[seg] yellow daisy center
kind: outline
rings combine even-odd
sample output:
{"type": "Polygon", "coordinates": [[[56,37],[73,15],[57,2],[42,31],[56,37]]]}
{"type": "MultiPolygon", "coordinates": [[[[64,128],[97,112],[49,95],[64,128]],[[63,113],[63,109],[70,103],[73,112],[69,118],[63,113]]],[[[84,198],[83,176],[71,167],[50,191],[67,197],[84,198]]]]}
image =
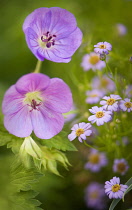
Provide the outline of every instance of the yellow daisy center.
{"type": "Polygon", "coordinates": [[[79,127],[76,131],[76,136],[79,136],[84,133],[84,129],[80,128],[79,127]]]}
{"type": "Polygon", "coordinates": [[[98,55],[91,55],[88,61],[93,65],[97,64],[100,60],[98,55]]]}
{"type": "Polygon", "coordinates": [[[118,163],[117,168],[118,172],[124,172],[126,168],[126,165],[122,162],[123,163],[118,163]]]}
{"type": "Polygon", "coordinates": [[[118,192],[120,190],[121,186],[118,184],[116,184],[112,186],[112,192],[118,192]]]}
{"type": "Polygon", "coordinates": [[[128,108],[131,108],[132,107],[132,103],[131,102],[127,102],[123,104],[128,108]]]}
{"type": "Polygon", "coordinates": [[[90,198],[93,199],[97,199],[99,197],[99,193],[96,191],[90,193],[90,198]]]}
{"type": "Polygon", "coordinates": [[[104,79],[101,80],[101,85],[100,86],[105,88],[106,87],[108,86],[109,82],[108,80],[104,79]]]}
{"type": "Polygon", "coordinates": [[[116,100],[112,98],[111,98],[109,99],[108,99],[106,103],[108,104],[106,105],[113,105],[114,104],[116,100]]]}
{"type": "Polygon", "coordinates": [[[96,114],[97,119],[98,118],[102,118],[104,116],[104,112],[102,111],[98,111],[96,114]]]}
{"type": "Polygon", "coordinates": [[[89,160],[92,164],[96,164],[99,163],[100,159],[99,155],[97,154],[92,154],[89,156],[89,160]]]}
{"type": "Polygon", "coordinates": [[[106,45],[102,44],[98,47],[101,49],[106,49],[106,45]]]}
{"type": "Polygon", "coordinates": [[[92,98],[99,96],[96,94],[91,94],[90,97],[94,97],[92,98]]]}

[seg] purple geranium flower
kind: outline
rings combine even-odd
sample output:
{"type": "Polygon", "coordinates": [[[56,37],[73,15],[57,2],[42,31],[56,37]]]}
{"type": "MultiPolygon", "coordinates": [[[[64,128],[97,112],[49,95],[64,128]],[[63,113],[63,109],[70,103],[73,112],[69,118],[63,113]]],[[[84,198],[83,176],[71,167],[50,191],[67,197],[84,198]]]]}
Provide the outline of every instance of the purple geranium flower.
{"type": "Polygon", "coordinates": [[[116,172],[121,173],[119,174],[123,175],[127,172],[128,168],[129,168],[128,163],[124,158],[120,159],[116,159],[114,160],[113,171],[116,172]]]}
{"type": "Polygon", "coordinates": [[[118,177],[112,177],[114,178],[109,181],[106,181],[105,184],[105,192],[109,197],[110,199],[115,198],[117,199],[118,198],[122,199],[120,198],[122,198],[124,193],[128,187],[127,185],[120,184],[120,178],[118,177]]]}
{"type": "Polygon", "coordinates": [[[70,90],[68,86],[61,79],[57,78],[50,79],[49,77],[43,74],[39,73],[31,73],[21,77],[16,83],[9,88],[5,94],[3,101],[2,108],[4,116],[5,114],[4,120],[4,124],[6,128],[10,133],[15,135],[19,137],[26,137],[30,135],[33,130],[37,137],[44,139],[50,139],[61,131],[64,123],[64,119],[62,114],[71,110],[72,104],[72,95],[70,90]]]}
{"type": "Polygon", "coordinates": [[[91,104],[93,104],[99,102],[100,98],[104,95],[104,92],[101,91],[96,89],[92,89],[94,90],[88,91],[86,93],[87,97],[88,96],[86,100],[86,103],[91,104]]]}
{"type": "Polygon", "coordinates": [[[83,67],[84,71],[87,71],[91,69],[94,71],[97,69],[100,70],[106,66],[105,62],[100,60],[100,56],[97,54],[93,52],[92,53],[84,55],[81,65],[83,67]]]}
{"type": "Polygon", "coordinates": [[[108,162],[105,154],[106,153],[98,152],[99,151],[95,149],[91,149],[90,152],[90,154],[88,156],[88,161],[85,165],[85,169],[88,169],[92,171],[92,172],[96,172],[100,171],[101,168],[107,165],[108,162]]]}
{"type": "Polygon", "coordinates": [[[115,85],[113,81],[105,75],[104,74],[101,78],[97,77],[97,76],[93,78],[92,83],[92,88],[96,89],[100,89],[101,90],[105,93],[109,92],[110,90],[110,92],[115,90],[115,85]]]}
{"type": "Polygon", "coordinates": [[[75,139],[77,136],[78,138],[78,139],[82,144],[82,140],[86,140],[86,137],[91,135],[92,134],[91,125],[90,123],[86,123],[82,122],[83,123],[76,124],[70,129],[72,130],[71,134],[68,135],[68,139],[71,141],[75,139]]]}
{"type": "Polygon", "coordinates": [[[56,62],[62,62],[66,63],[70,61],[71,60],[71,56],[73,55],[80,45],[82,40],[82,33],[78,27],[77,26],[76,20],[73,14],[64,9],[57,7],[47,8],[43,7],[37,9],[27,16],[27,17],[24,22],[23,26],[23,30],[25,34],[27,43],[29,48],[32,52],[38,59],[42,61],[45,59],[50,60],[56,62]]]}
{"type": "Polygon", "coordinates": [[[125,99],[120,101],[119,105],[120,109],[124,111],[131,112],[132,110],[132,103],[129,98],[125,98],[125,99]]]}
{"type": "Polygon", "coordinates": [[[121,98],[119,95],[110,94],[112,95],[108,96],[104,96],[103,99],[105,100],[100,101],[100,104],[104,106],[102,107],[106,110],[113,111],[117,111],[119,107],[118,105],[120,104],[118,103],[121,98]]]}
{"type": "Polygon", "coordinates": [[[85,201],[87,206],[91,208],[93,208],[99,210],[104,210],[105,208],[106,203],[105,202],[106,198],[105,197],[105,192],[102,184],[100,184],[97,182],[93,182],[91,183],[87,186],[87,187],[85,191],[85,201]]]}
{"type": "Polygon", "coordinates": [[[94,47],[94,51],[95,53],[104,54],[108,54],[110,53],[108,52],[112,50],[112,45],[110,43],[106,42],[98,42],[95,46],[94,44],[95,49],[94,47]]]}
{"type": "Polygon", "coordinates": [[[93,123],[97,122],[95,123],[99,126],[104,124],[104,122],[109,122],[112,118],[111,114],[113,113],[111,111],[107,111],[102,108],[104,107],[100,107],[94,106],[94,107],[91,108],[93,109],[89,109],[89,110],[92,114],[94,114],[87,119],[93,123]]]}

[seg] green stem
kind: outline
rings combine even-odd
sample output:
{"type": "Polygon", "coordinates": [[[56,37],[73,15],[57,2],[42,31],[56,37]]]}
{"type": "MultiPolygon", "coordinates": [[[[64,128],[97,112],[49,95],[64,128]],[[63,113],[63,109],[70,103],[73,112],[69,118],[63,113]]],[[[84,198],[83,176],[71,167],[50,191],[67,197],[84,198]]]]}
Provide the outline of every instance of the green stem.
{"type": "Polygon", "coordinates": [[[88,144],[87,144],[85,140],[83,141],[86,146],[91,148],[94,149],[95,149],[95,148],[88,144]]]}
{"type": "Polygon", "coordinates": [[[34,69],[34,73],[39,73],[41,68],[42,62],[43,61],[38,60],[36,66],[35,71],[34,69]]]}

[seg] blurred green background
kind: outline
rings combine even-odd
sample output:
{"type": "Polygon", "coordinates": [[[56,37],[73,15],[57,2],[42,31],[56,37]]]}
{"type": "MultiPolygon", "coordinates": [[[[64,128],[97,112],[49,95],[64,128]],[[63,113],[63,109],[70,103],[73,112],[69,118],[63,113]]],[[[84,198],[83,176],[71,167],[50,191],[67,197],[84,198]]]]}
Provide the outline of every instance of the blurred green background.
{"type": "MultiPolygon", "coordinates": [[[[8,88],[11,84],[15,83],[17,79],[23,75],[33,71],[35,68],[37,60],[27,47],[24,34],[22,30],[22,25],[27,15],[37,8],[42,7],[60,7],[66,9],[75,15],[79,27],[82,31],[84,36],[82,45],[78,51],[74,54],[70,63],[66,64],[55,63],[45,60],[43,63],[41,71],[51,77],[57,77],[61,78],[69,84],[72,91],[74,100],[77,106],[83,113],[82,102],[79,98],[75,83],[77,82],[72,78],[73,72],[78,78],[79,82],[83,84],[84,76],[87,74],[84,74],[80,65],[83,55],[87,52],[93,51],[93,45],[100,41],[107,41],[111,43],[113,47],[113,51],[116,55],[114,62],[111,64],[114,68],[119,67],[121,75],[129,80],[129,85],[132,81],[132,75],[129,70],[130,68],[129,57],[132,56],[132,0],[53,0],[46,1],[40,0],[15,0],[9,1],[6,0],[1,2],[0,13],[0,25],[1,29],[0,36],[0,61],[1,65],[0,72],[0,97],[3,97],[3,89],[8,88]],[[115,23],[122,23],[127,27],[128,31],[127,35],[124,37],[118,37],[114,30],[115,23]]],[[[40,191],[38,198],[43,204],[40,206],[46,210],[56,210],[60,209],[65,210],[82,210],[89,209],[85,206],[84,199],[84,190],[91,176],[83,170],[83,166],[80,160],[84,158],[80,151],[84,151],[85,147],[82,146],[79,150],[79,152],[69,153],[67,155],[73,167],[67,172],[63,171],[64,178],[57,177],[54,175],[49,174],[42,178],[39,185],[36,186],[36,190],[40,191]]],[[[89,82],[94,73],[90,72],[87,76],[89,82]]],[[[6,149],[0,149],[2,155],[6,153],[6,149]]],[[[107,174],[104,173],[103,179],[107,180],[107,174]]],[[[96,181],[100,181],[100,177],[98,177],[96,181]]],[[[117,209],[121,209],[120,204],[117,209]]],[[[1,159],[1,163],[3,163],[3,159],[1,159]]]]}

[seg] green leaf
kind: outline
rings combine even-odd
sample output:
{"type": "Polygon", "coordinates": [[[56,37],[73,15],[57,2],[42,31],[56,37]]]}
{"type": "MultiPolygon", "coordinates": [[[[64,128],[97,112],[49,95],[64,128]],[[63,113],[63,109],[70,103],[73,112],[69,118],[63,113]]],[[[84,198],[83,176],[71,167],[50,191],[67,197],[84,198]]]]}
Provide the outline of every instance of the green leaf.
{"type": "Polygon", "coordinates": [[[77,151],[76,147],[73,145],[73,143],[68,140],[67,135],[65,132],[61,132],[61,133],[51,139],[47,140],[41,140],[41,144],[42,144],[50,148],[53,148],[64,151],[77,151]]]}
{"type": "Polygon", "coordinates": [[[36,197],[38,193],[34,192],[36,191],[29,190],[31,191],[22,191],[19,193],[17,193],[10,197],[10,209],[15,210],[33,210],[42,209],[40,208],[36,208],[41,204],[38,200],[34,199],[35,195],[36,197]]]}
{"type": "MultiPolygon", "coordinates": [[[[123,200],[125,195],[125,194],[129,192],[132,188],[131,186],[132,184],[132,177],[125,183],[128,187],[128,188],[125,192],[123,196],[123,200]]],[[[118,203],[121,199],[114,199],[111,204],[109,210],[113,210],[118,203]]]]}

